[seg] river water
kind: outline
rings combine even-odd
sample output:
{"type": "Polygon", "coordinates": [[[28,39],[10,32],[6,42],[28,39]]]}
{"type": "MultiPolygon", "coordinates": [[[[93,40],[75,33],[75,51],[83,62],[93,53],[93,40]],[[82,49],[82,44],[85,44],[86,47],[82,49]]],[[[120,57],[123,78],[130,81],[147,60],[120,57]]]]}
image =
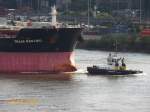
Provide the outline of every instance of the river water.
{"type": "Polygon", "coordinates": [[[52,74],[54,75],[45,74],[41,76],[28,75],[20,76],[14,74],[13,76],[4,74],[0,75],[0,112],[149,112],[150,110],[150,54],[130,53],[119,53],[122,57],[126,57],[126,61],[128,65],[128,68],[136,69],[140,69],[145,72],[142,74],[126,76],[90,76],[86,74],[86,67],[94,64],[99,65],[105,64],[106,56],[108,56],[108,52],[97,51],[79,50],[75,50],[76,58],[75,56],[77,66],[79,70],[77,73],[63,74],[52,74]]]}

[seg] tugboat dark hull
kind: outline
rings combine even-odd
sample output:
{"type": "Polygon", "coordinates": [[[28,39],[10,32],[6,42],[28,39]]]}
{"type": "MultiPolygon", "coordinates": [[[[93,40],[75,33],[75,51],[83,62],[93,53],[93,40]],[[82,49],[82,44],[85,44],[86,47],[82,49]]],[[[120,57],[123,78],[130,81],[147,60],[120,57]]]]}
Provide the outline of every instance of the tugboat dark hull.
{"type": "Polygon", "coordinates": [[[32,29],[26,28],[28,29],[14,30],[0,29],[0,72],[10,72],[8,73],[17,72],[71,72],[76,70],[74,59],[74,52],[73,52],[76,45],[77,41],[80,41],[81,37],[81,29],[79,28],[65,28],[51,29],[47,28],[35,29],[36,28],[32,29]]]}
{"type": "Polygon", "coordinates": [[[104,68],[100,68],[95,66],[93,67],[87,67],[87,70],[89,74],[94,75],[126,75],[133,74],[137,74],[144,73],[142,71],[130,70],[115,70],[104,68]]]}

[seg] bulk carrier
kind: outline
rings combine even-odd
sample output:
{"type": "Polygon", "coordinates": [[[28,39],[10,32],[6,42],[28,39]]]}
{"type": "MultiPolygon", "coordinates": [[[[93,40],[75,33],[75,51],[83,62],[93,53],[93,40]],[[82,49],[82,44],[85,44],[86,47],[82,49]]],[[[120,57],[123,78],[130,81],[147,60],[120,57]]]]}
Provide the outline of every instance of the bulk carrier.
{"type": "Polygon", "coordinates": [[[53,7],[51,12],[52,18],[52,22],[50,23],[45,23],[49,25],[45,26],[42,26],[42,22],[38,23],[38,27],[34,27],[33,23],[25,23],[23,24],[27,24],[27,26],[21,25],[23,23],[16,23],[20,25],[11,26],[0,26],[0,72],[3,73],[8,73],[29,72],[53,72],[51,73],[58,72],[71,72],[76,70],[74,59],[74,49],[77,43],[77,42],[81,40],[81,30],[83,30],[79,27],[62,27],[62,24],[57,23],[56,18],[57,12],[55,7],[53,7]]]}

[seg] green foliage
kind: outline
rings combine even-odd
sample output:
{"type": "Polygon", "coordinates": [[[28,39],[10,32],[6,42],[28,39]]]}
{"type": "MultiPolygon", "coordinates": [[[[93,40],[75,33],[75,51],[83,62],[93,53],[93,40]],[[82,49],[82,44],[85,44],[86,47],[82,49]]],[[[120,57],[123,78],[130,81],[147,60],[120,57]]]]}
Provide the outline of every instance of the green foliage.
{"type": "Polygon", "coordinates": [[[127,34],[118,34],[114,35],[115,34],[111,35],[107,35],[103,36],[100,40],[89,40],[84,42],[84,47],[82,46],[80,46],[80,48],[93,49],[105,50],[114,51],[115,49],[115,44],[117,40],[117,50],[120,51],[127,51],[142,52],[146,52],[150,53],[150,37],[146,37],[142,38],[140,37],[136,34],[129,35],[127,34]]]}
{"type": "Polygon", "coordinates": [[[87,0],[71,0],[71,10],[76,11],[83,11],[87,10],[88,5],[87,0]]]}
{"type": "Polygon", "coordinates": [[[146,49],[145,50],[150,52],[150,37],[145,37],[140,39],[140,44],[142,49],[146,49]]]}
{"type": "Polygon", "coordinates": [[[16,5],[16,0],[2,0],[5,7],[12,8],[16,8],[17,4],[16,5]]]}
{"type": "Polygon", "coordinates": [[[69,11],[67,12],[63,12],[62,15],[66,15],[74,17],[72,16],[84,16],[88,15],[84,12],[79,13],[81,12],[69,11]]]}
{"type": "Polygon", "coordinates": [[[107,19],[105,18],[109,19],[113,19],[113,16],[106,12],[102,12],[98,13],[96,18],[101,19],[107,19]]]}

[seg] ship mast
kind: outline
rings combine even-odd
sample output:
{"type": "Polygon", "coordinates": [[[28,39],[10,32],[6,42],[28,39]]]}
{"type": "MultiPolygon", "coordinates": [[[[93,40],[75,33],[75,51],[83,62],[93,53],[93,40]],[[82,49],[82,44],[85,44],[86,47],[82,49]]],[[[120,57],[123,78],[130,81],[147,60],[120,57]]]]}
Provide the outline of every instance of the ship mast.
{"type": "Polygon", "coordinates": [[[140,7],[139,5],[140,9],[140,25],[142,22],[142,1],[141,0],[139,1],[140,3],[140,7]]]}
{"type": "Polygon", "coordinates": [[[52,26],[57,26],[57,12],[55,4],[51,9],[52,23],[51,21],[52,26]]]}
{"type": "Polygon", "coordinates": [[[91,0],[88,0],[88,30],[90,26],[90,16],[91,4],[91,0]]]}

